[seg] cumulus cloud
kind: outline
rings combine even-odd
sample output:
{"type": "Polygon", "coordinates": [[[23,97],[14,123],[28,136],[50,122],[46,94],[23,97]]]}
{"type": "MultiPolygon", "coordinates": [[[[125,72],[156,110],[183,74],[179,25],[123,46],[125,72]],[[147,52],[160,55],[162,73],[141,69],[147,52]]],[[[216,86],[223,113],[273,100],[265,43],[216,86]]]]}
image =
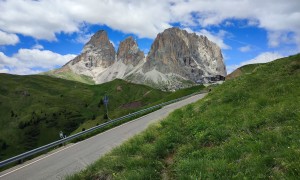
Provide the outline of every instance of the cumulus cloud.
{"type": "Polygon", "coordinates": [[[276,52],[266,52],[259,54],[259,55],[252,59],[241,62],[242,63],[226,66],[226,67],[228,74],[235,70],[236,69],[240,67],[248,64],[252,64],[265,63],[270,62],[279,58],[281,58],[284,56],[276,52]]]}
{"type": "Polygon", "coordinates": [[[66,63],[70,60],[72,59],[77,55],[70,54],[64,55],[58,54],[48,50],[30,49],[20,49],[18,52],[10,57],[5,55],[4,53],[0,52],[0,72],[3,72],[15,74],[35,74],[41,72],[42,70],[44,71],[53,69],[66,63]]]}
{"type": "MultiPolygon", "coordinates": [[[[191,1],[177,1],[176,5],[172,7],[172,12],[174,12],[176,19],[176,21],[180,21],[181,18],[183,21],[187,20],[186,24],[192,21],[186,16],[191,13],[195,14],[192,22],[205,27],[213,25],[219,25],[223,22],[229,19],[235,19],[248,20],[249,26],[255,26],[266,29],[269,32],[274,32],[280,35],[290,32],[294,33],[296,37],[298,37],[300,32],[300,23],[298,22],[300,18],[299,8],[300,6],[300,1],[296,0],[291,0],[287,3],[284,1],[280,1],[266,0],[262,1],[258,0],[248,0],[240,1],[230,0],[226,1],[220,0],[211,1],[199,0],[193,0],[191,1]]],[[[300,46],[299,38],[295,38],[295,42],[300,46]]],[[[281,39],[277,37],[278,43],[282,43],[281,39]]],[[[275,39],[269,38],[269,42],[275,39]]]]}
{"type": "MultiPolygon", "coordinates": [[[[56,40],[56,33],[68,33],[79,32],[82,23],[105,25],[125,33],[131,33],[135,34],[139,37],[145,37],[154,38],[157,33],[169,27],[174,23],[178,23],[184,27],[199,26],[205,28],[209,26],[219,25],[223,23],[230,25],[232,19],[248,20],[249,25],[263,28],[272,33],[282,34],[291,32],[295,34],[295,41],[300,47],[300,40],[299,36],[300,30],[300,15],[299,10],[300,4],[300,0],[288,0],[290,2],[269,0],[246,0],[242,1],[230,0],[225,1],[221,0],[210,1],[204,0],[145,0],[141,1],[131,0],[112,0],[108,1],[90,0],[81,0],[47,1],[46,0],[36,1],[10,0],[8,1],[0,1],[1,16],[0,17],[0,29],[6,32],[27,35],[39,39],[56,40]]],[[[277,39],[280,43],[283,39],[277,38],[270,34],[269,39],[271,47],[277,43],[272,41],[277,39]]]]}
{"type": "Polygon", "coordinates": [[[0,30],[0,45],[14,45],[18,43],[19,41],[19,40],[18,36],[14,34],[8,33],[5,32],[0,30]]]}
{"type": "Polygon", "coordinates": [[[77,42],[82,44],[86,44],[90,39],[93,34],[89,33],[79,33],[75,40],[77,42]]]}
{"type": "Polygon", "coordinates": [[[44,47],[40,44],[36,44],[31,48],[34,49],[44,49],[44,47]]]}
{"type": "Polygon", "coordinates": [[[119,30],[125,33],[133,33],[141,37],[155,37],[157,32],[159,32],[166,28],[170,27],[169,22],[171,16],[168,11],[168,1],[162,2],[160,0],[138,1],[131,0],[127,1],[115,0],[116,1],[80,0],[48,1],[21,1],[12,0],[8,1],[0,1],[1,16],[0,17],[0,29],[1,29],[7,32],[16,33],[31,36],[38,39],[56,40],[56,33],[67,33],[78,32],[82,23],[97,24],[103,25],[104,24],[114,29],[119,30]]]}

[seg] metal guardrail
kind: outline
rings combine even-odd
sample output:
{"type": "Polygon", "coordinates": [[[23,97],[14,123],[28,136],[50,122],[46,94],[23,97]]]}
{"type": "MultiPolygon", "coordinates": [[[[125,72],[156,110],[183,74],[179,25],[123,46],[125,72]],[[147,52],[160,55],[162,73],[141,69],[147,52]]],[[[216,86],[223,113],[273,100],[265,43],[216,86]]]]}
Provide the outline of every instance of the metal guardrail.
{"type": "Polygon", "coordinates": [[[155,109],[158,108],[174,103],[198,94],[202,94],[204,92],[198,92],[183,97],[166,102],[157,105],[144,109],[140,110],[130,114],[117,118],[101,124],[93,127],[86,130],[67,137],[63,139],[58,140],[43,146],[37,148],[18,155],[5,160],[0,162],[0,167],[2,167],[14,162],[25,159],[26,158],[54,147],[64,143],[72,140],[78,137],[85,135],[98,129],[100,129],[116,122],[122,121],[122,120],[133,117],[137,115],[145,113],[155,109]]]}

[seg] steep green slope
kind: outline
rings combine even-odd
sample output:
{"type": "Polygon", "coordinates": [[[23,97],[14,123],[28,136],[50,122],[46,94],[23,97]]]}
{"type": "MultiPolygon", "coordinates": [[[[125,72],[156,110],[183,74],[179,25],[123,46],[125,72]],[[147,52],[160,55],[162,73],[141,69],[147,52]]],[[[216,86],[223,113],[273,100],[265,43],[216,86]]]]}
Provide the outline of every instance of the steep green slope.
{"type": "Polygon", "coordinates": [[[89,120],[95,125],[107,121],[104,117],[104,107],[101,100],[106,93],[110,97],[109,108],[109,112],[110,118],[115,118],[133,111],[134,109],[142,107],[159,100],[169,94],[151,88],[146,86],[132,84],[124,81],[118,80],[101,85],[96,85],[92,86],[71,81],[43,76],[21,76],[2,74],[0,76],[0,141],[2,146],[0,159],[4,159],[11,156],[58,139],[58,132],[61,130],[68,135],[79,126],[89,120]],[[140,102],[140,107],[131,108],[122,107],[122,105],[134,101],[140,102]]]}
{"type": "Polygon", "coordinates": [[[109,178],[116,179],[298,179],[300,174],[300,145],[299,141],[300,133],[300,54],[277,60],[260,66],[253,72],[228,81],[217,87],[206,97],[200,101],[175,111],[163,121],[154,125],[141,134],[135,137],[102,158],[82,172],[70,177],[70,179],[105,179],[109,178]]]}
{"type": "Polygon", "coordinates": [[[240,76],[244,74],[249,74],[255,72],[257,68],[258,68],[262,65],[264,64],[248,64],[250,65],[245,65],[241,67],[238,68],[228,75],[226,76],[226,80],[232,79],[240,76]]]}
{"type": "Polygon", "coordinates": [[[54,70],[50,71],[42,73],[42,75],[45,75],[53,77],[60,78],[73,81],[79,82],[92,85],[95,84],[91,77],[86,76],[84,75],[80,75],[76,74],[71,71],[66,71],[57,73],[57,70],[54,70]]]}

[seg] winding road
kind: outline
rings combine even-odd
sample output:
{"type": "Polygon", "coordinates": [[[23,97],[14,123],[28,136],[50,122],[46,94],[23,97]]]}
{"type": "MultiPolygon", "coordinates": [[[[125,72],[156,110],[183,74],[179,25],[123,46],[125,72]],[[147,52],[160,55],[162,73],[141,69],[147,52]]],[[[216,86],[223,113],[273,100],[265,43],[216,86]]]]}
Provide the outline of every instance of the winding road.
{"type": "Polygon", "coordinates": [[[28,180],[55,179],[64,179],[65,176],[72,174],[81,170],[98,159],[113,148],[121,144],[133,136],[145,130],[149,124],[165,118],[172,111],[203,98],[207,94],[199,94],[183,100],[166,106],[156,111],[136,119],[99,134],[80,142],[62,147],[35,158],[22,164],[16,166],[0,173],[0,180],[28,180]]]}

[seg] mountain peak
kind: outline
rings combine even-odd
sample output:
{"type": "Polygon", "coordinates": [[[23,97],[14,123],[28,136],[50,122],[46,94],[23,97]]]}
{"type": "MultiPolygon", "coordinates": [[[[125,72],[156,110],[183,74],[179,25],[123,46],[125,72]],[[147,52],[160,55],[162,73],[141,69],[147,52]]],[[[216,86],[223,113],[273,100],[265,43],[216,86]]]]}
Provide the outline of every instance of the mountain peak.
{"type": "Polygon", "coordinates": [[[110,42],[107,34],[106,31],[102,30],[100,30],[96,32],[85,45],[83,51],[84,52],[88,50],[88,49],[95,48],[100,48],[109,47],[109,48],[113,47],[112,43],[110,42]]]}
{"type": "Polygon", "coordinates": [[[204,76],[216,75],[220,75],[225,76],[226,72],[225,66],[223,62],[223,59],[220,48],[214,43],[210,41],[204,36],[199,36],[194,33],[189,33],[185,30],[182,30],[176,27],[173,27],[165,30],[157,36],[152,45],[149,53],[147,59],[146,63],[143,69],[143,72],[148,72],[154,69],[164,74],[175,73],[179,75],[184,78],[191,80],[195,82],[204,76]]]}
{"type": "Polygon", "coordinates": [[[117,57],[118,61],[121,60],[125,65],[131,64],[134,66],[135,66],[144,58],[144,54],[143,51],[140,50],[136,42],[133,38],[134,37],[130,36],[128,37],[120,43],[117,53],[117,57]]]}
{"type": "Polygon", "coordinates": [[[207,77],[219,75],[226,76],[226,69],[223,60],[221,49],[214,43],[210,41],[204,36],[199,36],[194,33],[189,33],[176,27],[172,27],[158,34],[153,43],[145,61],[144,53],[139,48],[137,43],[133,37],[129,36],[120,43],[117,53],[108,38],[107,33],[103,30],[96,32],[85,46],[81,54],[67,64],[70,70],[77,74],[82,74],[91,77],[98,84],[110,81],[117,78],[126,80],[140,84],[146,84],[153,87],[171,89],[175,89],[187,87],[201,81],[207,77]]]}

